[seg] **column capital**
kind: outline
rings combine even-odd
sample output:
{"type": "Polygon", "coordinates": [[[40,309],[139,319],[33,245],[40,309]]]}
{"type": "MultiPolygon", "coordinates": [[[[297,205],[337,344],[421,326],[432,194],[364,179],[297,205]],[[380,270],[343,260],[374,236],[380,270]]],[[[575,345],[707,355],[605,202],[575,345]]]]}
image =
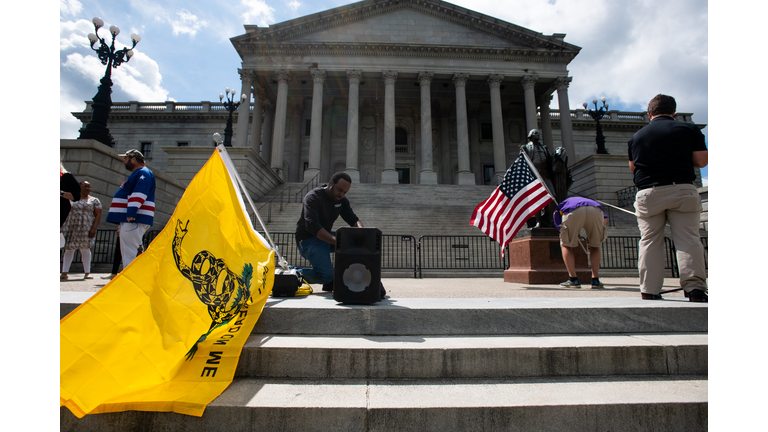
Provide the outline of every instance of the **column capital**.
{"type": "Polygon", "coordinates": [[[351,84],[359,84],[359,83],[362,79],[362,71],[360,70],[347,70],[346,73],[348,80],[351,84]]]}
{"type": "Polygon", "coordinates": [[[418,80],[419,80],[421,86],[429,86],[434,76],[434,72],[431,72],[425,71],[423,72],[419,72],[418,76],[418,80]]]}
{"type": "Polygon", "coordinates": [[[500,88],[501,82],[503,81],[504,77],[503,75],[499,74],[492,74],[488,76],[487,83],[488,81],[490,87],[493,88],[500,88]]]}
{"type": "Polygon", "coordinates": [[[564,77],[557,77],[554,83],[558,91],[567,90],[569,85],[572,80],[572,77],[566,77],[568,76],[564,77]]]}
{"type": "Polygon", "coordinates": [[[553,95],[551,94],[543,94],[538,97],[538,101],[540,106],[549,106],[549,104],[553,99],[553,95]]]}
{"type": "Polygon", "coordinates": [[[287,83],[291,81],[292,77],[291,72],[287,70],[282,69],[280,70],[276,70],[275,73],[276,77],[279,82],[283,81],[287,83]]]}
{"type": "Polygon", "coordinates": [[[258,75],[256,70],[248,70],[249,78],[250,76],[251,81],[255,83],[258,82],[258,75]]]}
{"type": "Polygon", "coordinates": [[[326,76],[326,71],[324,70],[320,70],[315,68],[311,68],[313,69],[310,69],[310,73],[313,79],[313,82],[317,84],[321,84],[325,82],[326,76]]]}
{"type": "Polygon", "coordinates": [[[250,82],[251,78],[250,77],[250,73],[251,71],[243,69],[238,69],[238,74],[240,75],[241,81],[246,81],[250,82]]]}
{"type": "Polygon", "coordinates": [[[521,82],[524,89],[533,89],[538,78],[538,75],[534,74],[523,75],[521,82]]]}
{"type": "Polygon", "coordinates": [[[458,87],[466,86],[466,81],[467,81],[469,77],[469,73],[455,73],[453,77],[452,76],[452,80],[455,86],[458,87]]]}
{"type": "Polygon", "coordinates": [[[386,70],[388,71],[383,71],[382,75],[384,79],[386,84],[393,84],[396,80],[398,75],[398,71],[386,70]]]}

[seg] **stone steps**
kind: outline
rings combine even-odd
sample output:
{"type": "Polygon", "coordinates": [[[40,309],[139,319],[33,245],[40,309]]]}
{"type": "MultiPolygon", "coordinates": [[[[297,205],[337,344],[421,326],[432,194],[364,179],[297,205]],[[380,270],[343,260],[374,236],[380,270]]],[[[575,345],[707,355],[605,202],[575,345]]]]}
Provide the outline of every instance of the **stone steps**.
{"type": "Polygon", "coordinates": [[[250,430],[311,431],[433,431],[437,432],[479,430],[566,431],[609,430],[636,431],[701,431],[707,429],[708,409],[708,384],[705,376],[692,375],[683,377],[657,377],[645,376],[618,378],[614,377],[452,380],[298,380],[238,379],[206,408],[205,414],[200,418],[169,413],[131,412],[90,415],[78,420],[65,408],[61,409],[61,430],[96,431],[100,432],[133,430],[152,431],[181,431],[202,430],[214,432],[250,430]]]}
{"type": "MultiPolygon", "coordinates": [[[[634,297],[602,298],[516,298],[388,299],[374,305],[341,305],[325,294],[302,298],[270,298],[242,352],[233,383],[207,407],[202,418],[169,413],[136,412],[90,415],[78,421],[65,407],[61,411],[61,430],[86,431],[160,430],[165,431],[205,430],[210,431],[254,430],[353,431],[554,430],[560,431],[620,430],[699,431],[708,428],[708,304],[690,303],[683,297],[651,302],[634,297]]],[[[88,298],[92,293],[61,293],[61,314],[88,298]]]]}

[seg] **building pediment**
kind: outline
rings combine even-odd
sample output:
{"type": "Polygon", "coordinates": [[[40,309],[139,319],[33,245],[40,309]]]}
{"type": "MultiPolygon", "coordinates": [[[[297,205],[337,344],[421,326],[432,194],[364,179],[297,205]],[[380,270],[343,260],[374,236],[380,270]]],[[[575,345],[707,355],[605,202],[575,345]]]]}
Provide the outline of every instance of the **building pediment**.
{"type": "Polygon", "coordinates": [[[440,53],[444,55],[477,55],[506,56],[511,60],[523,57],[555,58],[568,63],[581,49],[565,42],[563,33],[549,36],[439,0],[367,0],[262,28],[257,26],[246,25],[246,34],[230,39],[241,56],[282,53],[300,54],[329,52],[355,54],[374,54],[380,52],[409,54],[440,53]]]}

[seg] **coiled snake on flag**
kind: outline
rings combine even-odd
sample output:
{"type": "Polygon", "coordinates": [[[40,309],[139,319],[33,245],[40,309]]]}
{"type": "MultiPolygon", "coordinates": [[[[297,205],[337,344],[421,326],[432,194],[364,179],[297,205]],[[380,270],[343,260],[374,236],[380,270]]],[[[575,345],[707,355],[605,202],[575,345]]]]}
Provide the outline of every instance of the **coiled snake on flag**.
{"type": "Polygon", "coordinates": [[[226,324],[237,315],[250,297],[250,284],[254,266],[248,263],[245,264],[241,275],[239,276],[229,269],[224,261],[215,257],[210,251],[204,250],[194,256],[191,266],[187,266],[181,255],[182,250],[181,245],[184,238],[188,233],[189,219],[182,229],[182,221],[177,220],[175,231],[175,236],[172,243],[172,250],[176,265],[180,272],[192,282],[194,290],[200,300],[207,306],[212,322],[208,331],[200,337],[187,354],[186,360],[192,359],[197,349],[197,345],[204,340],[215,328],[226,324]]]}

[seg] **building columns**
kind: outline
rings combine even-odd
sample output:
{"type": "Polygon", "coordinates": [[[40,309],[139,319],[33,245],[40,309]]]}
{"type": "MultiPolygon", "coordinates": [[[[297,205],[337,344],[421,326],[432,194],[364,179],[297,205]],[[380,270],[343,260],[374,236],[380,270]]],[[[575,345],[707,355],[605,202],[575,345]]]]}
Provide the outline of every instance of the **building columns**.
{"type": "Polygon", "coordinates": [[[399,180],[395,166],[395,88],[395,83],[397,76],[397,71],[383,71],[383,77],[385,81],[385,104],[384,127],[384,168],[381,175],[381,184],[398,184],[399,180]]]}
{"type": "Polygon", "coordinates": [[[276,98],[274,125],[272,133],[272,154],[271,167],[278,176],[285,181],[287,181],[283,168],[284,146],[286,121],[287,107],[288,85],[291,79],[291,75],[289,71],[285,70],[276,71],[278,83],[278,90],[276,98]]]}
{"type": "Polygon", "coordinates": [[[500,184],[507,169],[505,151],[503,128],[503,122],[500,92],[500,86],[504,75],[494,74],[489,76],[488,80],[491,96],[492,129],[493,137],[494,171],[494,176],[492,180],[492,184],[496,185],[500,184]]]}
{"type": "Polygon", "coordinates": [[[353,71],[346,72],[349,83],[349,95],[348,104],[346,162],[346,168],[345,172],[349,175],[353,183],[360,182],[359,163],[358,159],[359,145],[358,139],[359,127],[359,84],[362,78],[362,71],[353,71]]]}
{"type": "Polygon", "coordinates": [[[290,134],[293,138],[290,153],[289,174],[290,181],[296,182],[300,182],[302,178],[303,168],[301,161],[302,127],[301,121],[303,112],[303,99],[294,99],[291,107],[292,117],[292,129],[290,134]]]}
{"type": "Polygon", "coordinates": [[[252,113],[253,119],[251,127],[251,148],[258,154],[259,154],[261,138],[262,124],[262,117],[263,113],[262,104],[263,92],[258,85],[258,81],[255,78],[252,72],[251,77],[251,83],[257,83],[257,85],[253,87],[253,111],[252,113]]]}
{"type": "Polygon", "coordinates": [[[248,125],[250,113],[251,85],[251,81],[249,72],[242,69],[238,69],[238,73],[240,74],[242,84],[241,87],[241,95],[246,95],[246,100],[241,102],[238,108],[238,116],[236,134],[236,140],[234,146],[239,147],[247,147],[248,125]]]}
{"type": "Polygon", "coordinates": [[[274,108],[269,101],[265,99],[263,95],[261,95],[262,99],[262,104],[264,112],[264,126],[261,135],[262,142],[261,153],[261,157],[264,162],[271,165],[272,155],[272,133],[274,121],[274,108]]]}
{"type": "Polygon", "coordinates": [[[524,91],[524,95],[526,126],[527,129],[525,135],[527,136],[532,129],[538,129],[537,118],[537,108],[534,88],[538,77],[535,75],[525,75],[522,79],[522,84],[524,91]]]}
{"type": "Polygon", "coordinates": [[[550,106],[549,106],[552,96],[550,95],[543,95],[539,97],[539,102],[541,117],[542,139],[544,144],[547,146],[551,153],[554,153],[555,148],[553,140],[550,113],[550,106]]]}
{"type": "Polygon", "coordinates": [[[560,124],[562,145],[566,150],[568,157],[569,165],[573,165],[577,160],[577,156],[575,153],[572,124],[567,89],[573,77],[558,77],[555,81],[555,85],[557,89],[560,115],[560,124]]]}
{"type": "Polygon", "coordinates": [[[420,112],[421,124],[421,164],[422,168],[420,173],[419,184],[437,184],[437,174],[433,169],[432,138],[431,103],[430,85],[434,74],[431,72],[420,72],[418,78],[420,83],[421,97],[421,108],[420,112]]]}
{"type": "Polygon", "coordinates": [[[455,86],[456,94],[457,137],[458,171],[458,179],[457,181],[459,185],[475,185],[475,178],[470,169],[469,136],[466,96],[465,88],[469,74],[458,73],[453,76],[453,82],[455,86]]]}
{"type": "Polygon", "coordinates": [[[308,169],[304,172],[303,181],[307,182],[320,173],[321,151],[322,126],[323,86],[326,76],[325,70],[311,69],[310,73],[313,79],[313,92],[311,118],[310,122],[311,126],[309,148],[308,165],[308,169]]]}

